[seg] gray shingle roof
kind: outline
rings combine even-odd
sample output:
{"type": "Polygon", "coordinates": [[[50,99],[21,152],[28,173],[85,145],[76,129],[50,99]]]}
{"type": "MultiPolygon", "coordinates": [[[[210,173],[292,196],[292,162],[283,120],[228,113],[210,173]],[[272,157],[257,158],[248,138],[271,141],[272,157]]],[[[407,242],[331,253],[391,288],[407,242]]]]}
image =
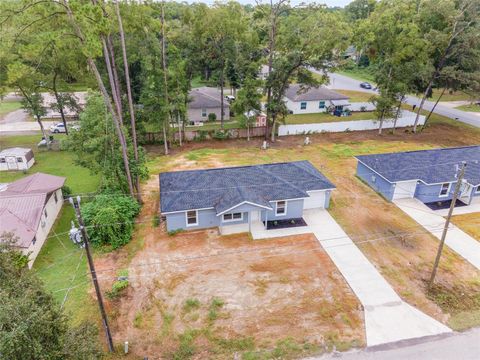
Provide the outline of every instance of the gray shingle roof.
{"type": "Polygon", "coordinates": [[[270,207],[269,201],[309,197],[305,191],[331,189],[336,187],[308,161],[296,161],[298,162],[279,163],[247,166],[161,173],[159,176],[160,182],[161,211],[165,213],[192,209],[215,208],[217,214],[222,212],[246,201],[265,207],[270,207]]]}
{"type": "MultiPolygon", "coordinates": [[[[221,107],[221,96],[220,92],[215,88],[203,87],[199,87],[201,88],[196,88],[192,89],[189,93],[189,97],[190,101],[188,105],[190,109],[191,108],[217,108],[221,107]]],[[[224,107],[226,110],[229,106],[229,103],[226,101],[224,101],[224,107]]]]}
{"type": "Polygon", "coordinates": [[[286,97],[293,101],[306,101],[329,100],[348,100],[350,97],[338,93],[328,89],[324,87],[320,87],[316,88],[312,87],[306,91],[302,90],[300,84],[291,84],[286,92],[286,97]]]}
{"type": "Polygon", "coordinates": [[[427,184],[431,184],[449,182],[455,181],[458,167],[463,161],[467,162],[467,167],[465,175],[465,179],[471,184],[475,186],[480,185],[480,146],[474,146],[426,150],[380,154],[356,156],[357,159],[391,182],[419,179],[427,184]]]}

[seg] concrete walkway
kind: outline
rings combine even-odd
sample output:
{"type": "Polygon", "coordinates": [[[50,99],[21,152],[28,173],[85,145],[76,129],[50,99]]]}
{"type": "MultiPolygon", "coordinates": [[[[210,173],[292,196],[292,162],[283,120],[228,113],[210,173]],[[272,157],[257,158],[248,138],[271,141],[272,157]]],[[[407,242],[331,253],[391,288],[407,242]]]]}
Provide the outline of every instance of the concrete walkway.
{"type": "MultiPolygon", "coordinates": [[[[394,202],[398,207],[426,229],[437,238],[440,239],[442,234],[445,221],[444,217],[426,206],[420,200],[413,198],[408,199],[401,199],[394,201],[394,202]]],[[[469,262],[478,269],[480,269],[480,242],[470,236],[451,223],[447,235],[445,243],[450,248],[469,262]]],[[[464,209],[469,207],[463,207],[458,209],[464,209]]]]}
{"type": "Polygon", "coordinates": [[[308,226],[337,267],[361,302],[365,311],[365,322],[367,346],[372,346],[409,339],[434,335],[451,332],[449,328],[404,302],[359,249],[326,210],[314,209],[304,211],[304,218],[308,226]]]}

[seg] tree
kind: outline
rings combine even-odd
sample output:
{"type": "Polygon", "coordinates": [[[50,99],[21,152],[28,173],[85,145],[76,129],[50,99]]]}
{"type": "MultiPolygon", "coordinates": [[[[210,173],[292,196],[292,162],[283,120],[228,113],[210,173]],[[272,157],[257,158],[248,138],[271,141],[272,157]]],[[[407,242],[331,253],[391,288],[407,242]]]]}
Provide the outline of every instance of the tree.
{"type": "Polygon", "coordinates": [[[62,312],[50,294],[44,290],[40,281],[33,272],[17,260],[23,256],[14,246],[15,236],[10,233],[3,233],[0,237],[0,294],[0,352],[2,358],[15,360],[34,359],[50,359],[54,360],[67,359],[100,359],[102,355],[97,339],[98,331],[95,326],[89,323],[84,323],[74,328],[69,325],[69,320],[62,312]]]}
{"type": "Polygon", "coordinates": [[[376,1],[374,0],[354,0],[345,6],[345,11],[347,15],[351,20],[355,21],[363,19],[367,19],[374,10],[375,9],[376,1]]]}
{"type": "Polygon", "coordinates": [[[436,81],[438,81],[444,75],[449,63],[451,67],[455,67],[458,58],[464,62],[468,59],[478,59],[478,42],[477,45],[477,51],[471,51],[472,47],[465,47],[465,39],[477,37],[480,30],[480,0],[462,0],[458,1],[448,0],[444,0],[438,1],[430,0],[421,3],[419,10],[419,23],[425,37],[429,42],[429,57],[430,61],[429,66],[426,71],[422,74],[424,82],[423,91],[423,95],[419,104],[414,125],[414,131],[416,133],[420,114],[427,98],[431,93],[436,81]]]}
{"type": "Polygon", "coordinates": [[[232,106],[233,110],[237,116],[239,116],[241,120],[241,124],[247,129],[247,140],[250,141],[250,128],[261,109],[261,102],[262,94],[259,90],[261,86],[261,81],[250,77],[244,81],[244,86],[237,92],[237,96],[232,106]]]}

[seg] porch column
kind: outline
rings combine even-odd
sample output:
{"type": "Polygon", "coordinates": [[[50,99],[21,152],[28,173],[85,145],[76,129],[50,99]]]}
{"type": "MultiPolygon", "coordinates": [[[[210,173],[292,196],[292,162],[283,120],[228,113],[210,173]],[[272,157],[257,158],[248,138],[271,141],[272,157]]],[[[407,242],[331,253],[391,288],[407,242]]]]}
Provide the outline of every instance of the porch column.
{"type": "Polygon", "coordinates": [[[248,220],[249,232],[251,232],[251,227],[252,217],[252,213],[250,210],[248,213],[247,211],[248,220]]]}
{"type": "Polygon", "coordinates": [[[267,230],[268,218],[268,212],[267,210],[263,210],[265,211],[265,230],[267,230]]]}

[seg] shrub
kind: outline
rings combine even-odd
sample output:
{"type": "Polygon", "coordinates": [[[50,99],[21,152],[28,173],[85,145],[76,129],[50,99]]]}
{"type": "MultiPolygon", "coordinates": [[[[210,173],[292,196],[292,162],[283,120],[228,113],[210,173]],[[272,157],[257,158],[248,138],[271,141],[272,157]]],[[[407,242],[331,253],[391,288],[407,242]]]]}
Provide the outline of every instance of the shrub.
{"type": "Polygon", "coordinates": [[[228,130],[218,130],[214,132],[213,137],[214,139],[221,140],[228,139],[230,136],[230,134],[228,130]]]}
{"type": "Polygon", "coordinates": [[[191,310],[198,309],[200,306],[200,302],[198,299],[194,298],[191,298],[187,299],[183,307],[183,310],[186,312],[190,312],[191,310]]]}
{"type": "Polygon", "coordinates": [[[106,292],[106,296],[110,299],[115,299],[119,297],[122,293],[128,286],[129,285],[128,276],[128,272],[127,270],[123,270],[118,273],[118,280],[117,280],[112,284],[112,288],[111,290],[106,292]]]}
{"type": "Polygon", "coordinates": [[[111,194],[107,195],[99,195],[92,201],[83,206],[83,215],[85,224],[88,228],[91,242],[95,245],[99,246],[110,245],[114,249],[118,248],[126,244],[130,241],[134,227],[134,218],[139,214],[140,207],[136,200],[122,194],[111,194]]]}
{"type": "Polygon", "coordinates": [[[215,113],[209,113],[208,116],[208,120],[209,122],[213,122],[216,121],[217,117],[215,113]]]}
{"type": "Polygon", "coordinates": [[[62,191],[63,197],[66,198],[70,197],[70,196],[72,193],[72,191],[70,187],[66,185],[64,185],[64,187],[63,185],[61,189],[62,191]]]}

